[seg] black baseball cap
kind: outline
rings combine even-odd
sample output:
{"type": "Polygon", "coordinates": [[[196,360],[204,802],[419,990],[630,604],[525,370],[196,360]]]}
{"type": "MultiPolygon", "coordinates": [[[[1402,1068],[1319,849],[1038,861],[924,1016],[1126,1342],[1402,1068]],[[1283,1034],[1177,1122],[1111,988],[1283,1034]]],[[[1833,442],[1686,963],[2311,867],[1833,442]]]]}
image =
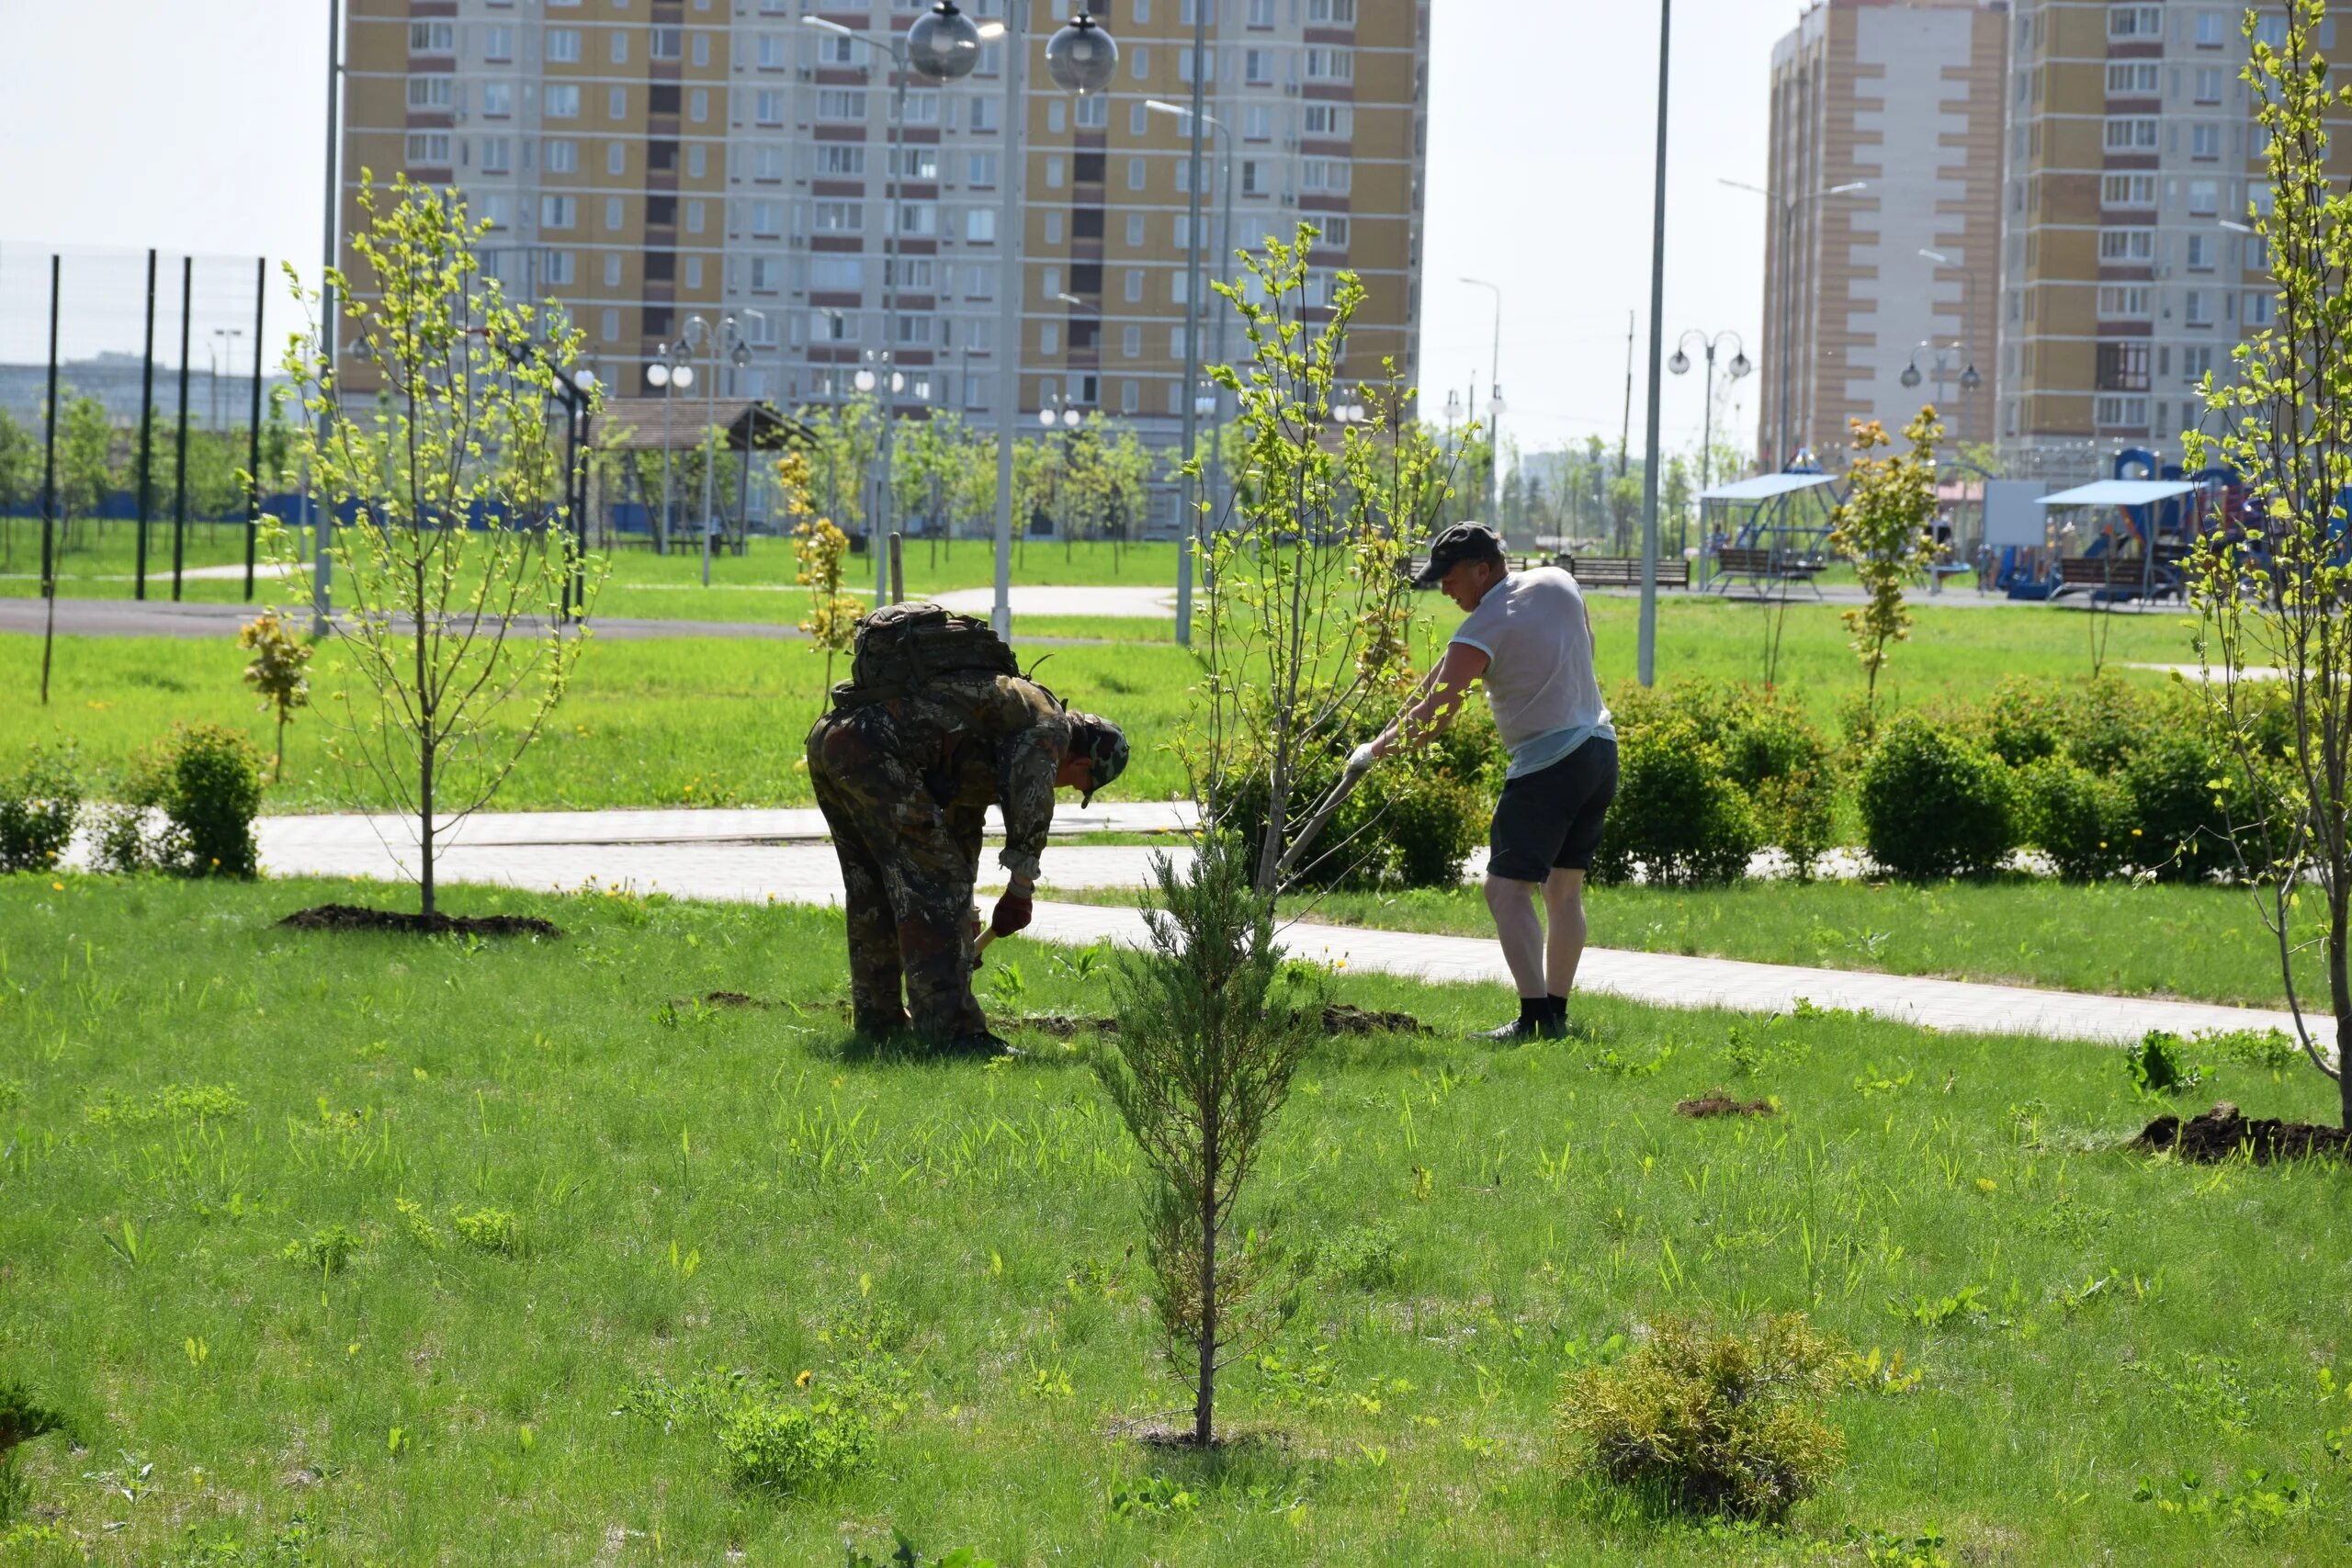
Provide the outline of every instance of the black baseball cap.
{"type": "Polygon", "coordinates": [[[1426,567],[1411,581],[1416,589],[1433,589],[1455,565],[1471,560],[1491,560],[1502,557],[1502,541],[1495,530],[1481,523],[1467,520],[1447,527],[1434,539],[1426,567]]]}

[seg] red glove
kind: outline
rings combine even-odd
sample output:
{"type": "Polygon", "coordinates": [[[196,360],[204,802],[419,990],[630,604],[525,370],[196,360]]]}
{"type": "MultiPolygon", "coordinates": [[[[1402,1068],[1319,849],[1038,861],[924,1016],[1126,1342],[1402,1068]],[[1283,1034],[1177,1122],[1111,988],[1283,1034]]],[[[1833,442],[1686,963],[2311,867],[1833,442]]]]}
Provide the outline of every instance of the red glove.
{"type": "Polygon", "coordinates": [[[1032,896],[1025,894],[1015,894],[1008,892],[998,898],[990,923],[990,931],[999,938],[1012,935],[1028,927],[1032,922],[1034,912],[1032,896]]]}

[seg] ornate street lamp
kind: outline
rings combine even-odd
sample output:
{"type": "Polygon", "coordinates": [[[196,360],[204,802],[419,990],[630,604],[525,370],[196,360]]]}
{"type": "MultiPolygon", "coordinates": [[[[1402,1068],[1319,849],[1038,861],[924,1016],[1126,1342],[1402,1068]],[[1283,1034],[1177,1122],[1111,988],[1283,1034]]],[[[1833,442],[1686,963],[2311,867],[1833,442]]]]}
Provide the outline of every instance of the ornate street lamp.
{"type": "Polygon", "coordinates": [[[980,28],[951,0],[939,0],[933,9],[913,23],[907,35],[908,62],[915,71],[932,79],[943,82],[960,79],[974,71],[980,58],[980,28]]]}
{"type": "Polygon", "coordinates": [[[1081,97],[1102,90],[1111,81],[1118,56],[1118,46],[1091,16],[1082,10],[1048,39],[1045,55],[1048,73],[1057,85],[1081,97]]]}

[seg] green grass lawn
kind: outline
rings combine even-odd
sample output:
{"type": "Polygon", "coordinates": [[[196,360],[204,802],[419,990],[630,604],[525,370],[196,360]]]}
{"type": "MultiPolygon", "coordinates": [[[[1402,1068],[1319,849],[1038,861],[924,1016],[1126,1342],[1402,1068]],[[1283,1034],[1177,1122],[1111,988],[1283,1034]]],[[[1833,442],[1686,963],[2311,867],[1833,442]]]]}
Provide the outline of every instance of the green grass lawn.
{"type": "MultiPolygon", "coordinates": [[[[299,1515],[322,1563],[837,1562],[843,1540],[882,1556],[895,1527],[932,1554],[967,1545],[1004,1564],[2086,1562],[2306,1564],[2342,1562],[2352,1516],[2326,1434],[2346,1426],[2346,1173],[2336,1168],[2184,1168],[2118,1148],[2149,1117],[2110,1051],[2036,1041],[1946,1036],[1836,1014],[1768,1021],[1590,1001],[1580,1041],[1501,1053],[1452,1037],[1498,1014],[1500,991],[1340,976],[1345,1000],[1414,1010],[1442,1032],[1334,1043],[1309,1058],[1261,1167],[1250,1217],[1269,1240],[1321,1258],[1283,1336],[1227,1379],[1224,1419],[1254,1440],[1212,1461],[1153,1450],[1121,1434],[1184,1403],[1156,1360],[1142,1286],[1135,1156],[1074,1043],[1023,1033],[1031,1056],[1001,1068],[873,1057],[843,1039],[839,919],[818,911],[458,892],[458,908],[541,911],[570,933],[544,944],[291,935],[270,922],[314,898],[401,896],[342,884],[213,886],[19,876],[0,886],[0,1367],[72,1416],[81,1450],[52,1436],[20,1449],[28,1506],[10,1562],[257,1563],[299,1515]],[[1614,1358],[1660,1315],[1797,1310],[1862,1352],[1899,1353],[1917,1387],[1836,1399],[1849,1464],[1784,1532],[1717,1534],[1626,1517],[1555,1471],[1552,1412],[1563,1372],[1614,1358]],[[872,1468],[812,1496],[740,1490],[706,1424],[617,1414],[633,1393],[731,1368],[774,1382],[787,1404],[839,1389],[860,1354],[882,1423],[872,1468]],[[1691,1122],[1673,1101],[1717,1085],[1781,1102],[1771,1120],[1691,1122]],[[711,1010],[685,999],[723,987],[777,1005],[711,1010]],[[1883,1554],[1934,1530],[1937,1556],[1883,1554]]],[[[2209,1088],[2259,1113],[2324,1115],[2332,1100],[2312,1076],[2227,1070],[2209,1088]]],[[[1029,1008],[1098,1011],[1060,954],[1016,943],[1029,1008]]]]}
{"type": "MultiPolygon", "coordinates": [[[[2017,876],[1986,882],[1920,886],[1823,881],[1806,886],[1770,881],[1695,891],[1626,886],[1594,887],[1587,897],[1590,938],[1595,945],[1782,964],[2007,983],[2117,995],[2162,996],[2278,1009],[2285,1005],[2275,941],[2262,925],[2249,894],[2233,888],[2110,883],[2083,886],[2017,876]]],[[[1491,937],[1494,926],[1478,887],[1379,894],[1340,893],[1288,906],[1313,919],[1392,930],[1491,937]]],[[[2320,954],[2311,953],[2300,976],[2304,996],[2324,998],[2320,954]]]]}

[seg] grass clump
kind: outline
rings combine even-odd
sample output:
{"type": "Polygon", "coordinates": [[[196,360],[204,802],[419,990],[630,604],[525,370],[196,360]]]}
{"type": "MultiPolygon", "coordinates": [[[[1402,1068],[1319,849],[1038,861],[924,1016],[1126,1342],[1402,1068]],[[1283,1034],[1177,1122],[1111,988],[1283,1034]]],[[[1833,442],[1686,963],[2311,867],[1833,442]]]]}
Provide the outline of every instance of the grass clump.
{"type": "Polygon", "coordinates": [[[855,1385],[797,1403],[770,1379],[738,1368],[699,1373],[679,1384],[658,1378],[626,1393],[616,1413],[659,1420],[666,1432],[688,1425],[710,1430],[728,1463],[731,1480],[744,1488],[794,1495],[814,1491],[864,1469],[873,1460],[876,1425],[862,1406],[855,1385]]]}
{"type": "Polygon", "coordinates": [[[512,1212],[493,1207],[482,1207],[477,1209],[454,1211],[450,1216],[451,1226],[462,1240],[478,1249],[503,1256],[514,1256],[520,1253],[523,1245],[520,1223],[512,1212]]]}
{"type": "Polygon", "coordinates": [[[144,1096],[123,1098],[109,1089],[102,1089],[85,1105],[84,1119],[92,1127],[135,1130],[168,1122],[222,1121],[240,1116],[249,1108],[232,1084],[194,1084],[170,1083],[144,1096]]]}
{"type": "Polygon", "coordinates": [[[1559,1415],[1574,1463],[1668,1511],[1776,1522],[1822,1486],[1843,1462],[1844,1437],[1820,1415],[1820,1406],[1846,1380],[1844,1356],[1836,1342],[1815,1332],[1802,1313],[1765,1318],[1751,1337],[1720,1329],[1695,1319],[1661,1320],[1646,1341],[1619,1363],[1586,1368],[1571,1376],[1559,1415]]]}
{"type": "MultiPolygon", "coordinates": [[[[16,1464],[15,1450],[22,1444],[50,1433],[67,1429],[63,1416],[41,1404],[26,1386],[16,1382],[0,1382],[0,1527],[9,1527],[25,1507],[28,1487],[16,1464]]],[[[6,1536],[0,1536],[0,1544],[6,1544],[6,1536]]]]}
{"type": "Polygon", "coordinates": [[[288,1242],[280,1254],[283,1259],[318,1271],[322,1277],[342,1273],[355,1255],[367,1245],[363,1236],[339,1222],[314,1229],[309,1235],[288,1242]]]}

